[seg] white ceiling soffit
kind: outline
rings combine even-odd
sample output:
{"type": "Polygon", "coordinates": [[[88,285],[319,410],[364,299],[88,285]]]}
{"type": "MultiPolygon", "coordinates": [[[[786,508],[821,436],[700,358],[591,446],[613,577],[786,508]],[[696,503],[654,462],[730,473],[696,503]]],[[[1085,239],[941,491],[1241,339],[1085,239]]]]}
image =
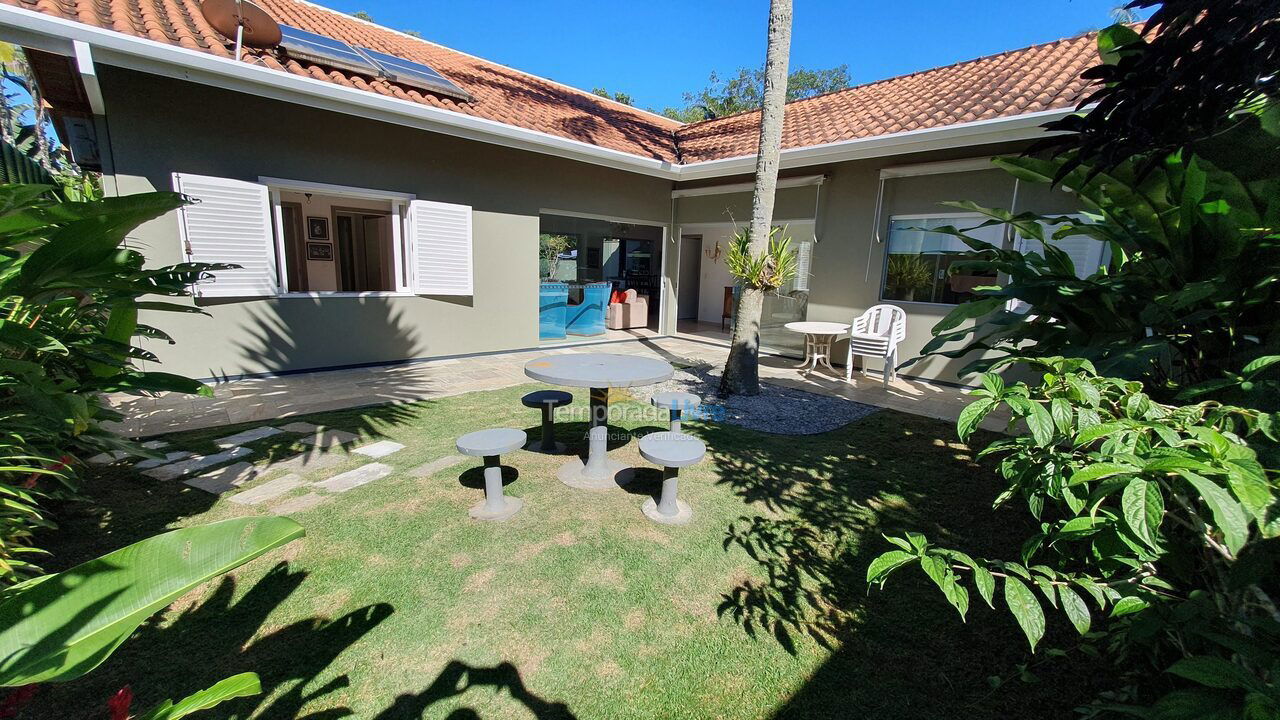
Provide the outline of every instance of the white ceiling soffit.
{"type": "MultiPolygon", "coordinates": [[[[547,154],[672,180],[696,180],[753,172],[754,155],[680,165],[522,128],[216,56],[202,52],[112,31],[22,8],[0,4],[0,40],[75,57],[74,41],[88,43],[96,62],[204,84],[275,99],[514,148],[547,154]]],[[[1043,137],[1042,124],[1075,111],[1066,109],[1020,115],[784,150],[780,164],[783,169],[866,158],[1043,137]]]]}

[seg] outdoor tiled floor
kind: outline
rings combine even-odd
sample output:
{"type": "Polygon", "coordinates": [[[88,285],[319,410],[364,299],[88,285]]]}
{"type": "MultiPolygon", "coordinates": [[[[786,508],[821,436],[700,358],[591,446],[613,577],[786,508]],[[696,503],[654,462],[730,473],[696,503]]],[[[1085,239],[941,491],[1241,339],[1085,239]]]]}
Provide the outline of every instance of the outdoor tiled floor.
{"type": "MultiPolygon", "coordinates": [[[[446,359],[380,367],[328,371],[232,381],[215,385],[213,399],[170,394],[156,398],[118,396],[110,399],[128,418],[120,429],[128,435],[142,437],[168,432],[241,423],[361,406],[429,399],[532,382],[523,372],[523,365],[531,358],[547,354],[578,352],[600,352],[640,354],[676,361],[703,361],[722,366],[729,350],[723,343],[692,340],[686,337],[635,340],[446,359]]],[[[885,388],[877,375],[865,378],[855,373],[853,385],[840,377],[818,373],[803,377],[794,369],[795,359],[775,356],[761,357],[761,377],[765,381],[821,393],[835,393],[859,402],[945,420],[954,420],[968,401],[958,388],[902,379],[885,388]]],[[[994,419],[989,426],[997,430],[1000,423],[994,419]]]]}

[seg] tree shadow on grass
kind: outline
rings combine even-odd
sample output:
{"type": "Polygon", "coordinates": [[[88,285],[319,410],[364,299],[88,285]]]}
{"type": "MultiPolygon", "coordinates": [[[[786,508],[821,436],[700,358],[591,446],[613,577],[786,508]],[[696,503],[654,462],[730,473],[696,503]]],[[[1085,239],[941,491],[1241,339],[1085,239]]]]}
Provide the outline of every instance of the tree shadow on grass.
{"type": "Polygon", "coordinates": [[[304,706],[349,685],[347,674],[341,673],[315,688],[316,682],[340,654],[393,614],[392,606],[382,603],[365,606],[336,618],[316,616],[297,621],[261,635],[274,609],[288,602],[307,577],[305,572],[291,570],[286,563],[279,563],[236,601],[236,579],[225,575],[211,595],[200,604],[184,610],[167,621],[160,614],[146,623],[101,667],[73,683],[47,686],[23,718],[69,718],[68,708],[80,708],[87,718],[122,686],[130,685],[135,695],[134,709],[146,709],[166,698],[182,697],[210,686],[224,678],[243,672],[256,672],[261,679],[263,694],[220,705],[222,716],[286,719],[329,720],[355,714],[348,708],[332,708],[316,712],[303,712],[304,706]]]}
{"type": "MultiPolygon", "coordinates": [[[[375,720],[405,720],[425,718],[432,705],[447,699],[461,695],[476,687],[492,688],[495,692],[504,691],[521,704],[538,720],[575,720],[575,716],[564,703],[548,701],[531,692],[525,685],[516,667],[508,661],[489,667],[471,665],[459,660],[451,660],[427,689],[415,694],[399,695],[394,704],[376,716],[375,720]]],[[[449,714],[448,719],[459,720],[484,717],[471,708],[460,708],[449,714]]]]}
{"type": "MultiPolygon", "coordinates": [[[[887,590],[867,589],[865,574],[870,561],[891,547],[880,535],[912,530],[924,533],[933,543],[965,549],[977,556],[1014,557],[1030,526],[1017,511],[992,512],[990,504],[1001,488],[991,467],[977,464],[970,449],[956,441],[949,423],[885,410],[827,434],[801,437],[770,437],[702,423],[691,429],[705,438],[721,481],[754,509],[726,526],[723,547],[744,552],[761,568],[763,578],[742,580],[721,597],[718,613],[737,621],[750,636],[776,642],[795,655],[805,635],[833,653],[804,687],[776,711],[778,717],[948,717],[960,712],[974,717],[1063,717],[1089,696],[1087,680],[1062,688],[1017,688],[1012,705],[986,699],[988,676],[1006,674],[1027,656],[1026,642],[1006,612],[994,612],[975,601],[965,624],[929,582],[913,571],[894,576],[887,590]]],[[[1074,642],[1070,630],[1053,618],[1045,644],[1074,642]]],[[[983,447],[993,436],[975,436],[973,447],[983,447]]],[[[1089,668],[1082,666],[1075,675],[1089,675],[1089,668]]]]}

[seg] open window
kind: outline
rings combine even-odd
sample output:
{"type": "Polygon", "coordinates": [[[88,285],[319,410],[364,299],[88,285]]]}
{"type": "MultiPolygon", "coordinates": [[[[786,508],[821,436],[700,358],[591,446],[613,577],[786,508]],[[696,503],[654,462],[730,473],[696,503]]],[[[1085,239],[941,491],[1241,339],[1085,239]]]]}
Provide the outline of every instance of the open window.
{"type": "Polygon", "coordinates": [[[349,295],[384,293],[432,295],[469,295],[473,292],[471,207],[421,200],[409,194],[264,178],[256,182],[175,173],[175,188],[196,201],[181,210],[180,224],[185,256],[191,261],[237,264],[239,269],[215,273],[215,279],[196,288],[201,296],[254,297],[303,293],[349,295]]]}

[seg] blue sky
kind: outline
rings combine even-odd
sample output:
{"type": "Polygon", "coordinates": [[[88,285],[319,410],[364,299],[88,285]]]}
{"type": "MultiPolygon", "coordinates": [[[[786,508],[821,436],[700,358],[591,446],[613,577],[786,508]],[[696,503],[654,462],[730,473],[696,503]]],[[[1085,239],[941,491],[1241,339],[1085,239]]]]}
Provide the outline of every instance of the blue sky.
{"type": "MultiPolygon", "coordinates": [[[[681,104],[682,92],[703,88],[711,71],[729,72],[741,66],[759,66],[763,62],[768,0],[665,0],[578,2],[567,0],[317,0],[322,4],[346,12],[367,11],[379,24],[398,29],[416,29],[432,41],[586,90],[598,86],[631,94],[639,106],[657,108],[681,104]]],[[[846,63],[856,84],[1062,38],[1109,24],[1109,11],[1123,0],[796,0],[791,65],[820,69],[846,63]]]]}

